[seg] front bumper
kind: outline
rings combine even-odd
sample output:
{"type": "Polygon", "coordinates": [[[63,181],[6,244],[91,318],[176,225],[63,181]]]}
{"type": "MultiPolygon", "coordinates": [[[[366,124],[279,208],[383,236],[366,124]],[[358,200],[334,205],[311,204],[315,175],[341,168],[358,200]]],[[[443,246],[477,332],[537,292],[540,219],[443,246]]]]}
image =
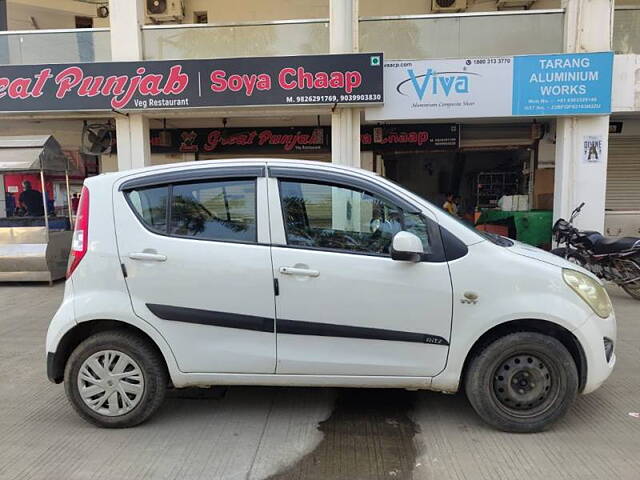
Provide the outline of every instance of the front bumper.
{"type": "Polygon", "coordinates": [[[616,347],[616,335],[617,331],[615,315],[613,313],[608,318],[603,319],[594,314],[583,324],[577,329],[573,333],[579,341],[585,354],[586,364],[586,381],[582,393],[586,394],[592,392],[601,386],[610,375],[615,367],[616,359],[615,349],[616,347]],[[605,338],[613,342],[613,352],[607,352],[605,348],[605,338]]]}

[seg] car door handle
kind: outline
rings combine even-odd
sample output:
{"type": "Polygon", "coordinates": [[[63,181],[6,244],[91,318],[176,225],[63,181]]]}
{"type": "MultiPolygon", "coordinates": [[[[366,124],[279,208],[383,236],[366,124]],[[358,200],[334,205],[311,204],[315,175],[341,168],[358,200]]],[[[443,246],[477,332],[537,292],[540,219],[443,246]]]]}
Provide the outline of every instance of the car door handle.
{"type": "Polygon", "coordinates": [[[286,275],[293,275],[313,277],[318,277],[321,273],[317,270],[307,269],[303,268],[289,267],[280,267],[279,270],[280,273],[286,275]]]}
{"type": "Polygon", "coordinates": [[[129,258],[133,260],[152,261],[163,262],[167,260],[166,256],[161,254],[142,252],[135,252],[128,254],[129,258]]]}

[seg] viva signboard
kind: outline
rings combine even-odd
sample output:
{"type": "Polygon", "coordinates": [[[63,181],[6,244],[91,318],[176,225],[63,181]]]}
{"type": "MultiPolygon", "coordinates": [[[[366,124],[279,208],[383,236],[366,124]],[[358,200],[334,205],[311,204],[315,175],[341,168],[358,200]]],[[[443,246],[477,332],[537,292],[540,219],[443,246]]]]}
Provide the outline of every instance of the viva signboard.
{"type": "Polygon", "coordinates": [[[600,53],[548,55],[411,61],[390,61],[385,63],[384,76],[385,105],[380,107],[367,108],[366,120],[427,119],[562,115],[589,115],[610,113],[613,52],[600,53]]]}

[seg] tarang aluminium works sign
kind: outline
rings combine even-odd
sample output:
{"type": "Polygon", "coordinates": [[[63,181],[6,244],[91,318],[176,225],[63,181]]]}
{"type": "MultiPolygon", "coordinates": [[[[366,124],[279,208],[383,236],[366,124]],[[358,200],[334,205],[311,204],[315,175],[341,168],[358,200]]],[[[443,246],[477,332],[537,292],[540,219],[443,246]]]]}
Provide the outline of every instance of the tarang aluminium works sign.
{"type": "Polygon", "coordinates": [[[493,117],[532,116],[592,115],[610,114],[613,52],[514,56],[439,60],[391,61],[385,62],[385,106],[366,108],[365,115],[368,121],[415,119],[487,118],[493,117]]]}
{"type": "Polygon", "coordinates": [[[0,112],[77,111],[135,110],[178,108],[328,104],[373,104],[383,102],[383,80],[382,53],[367,54],[341,54],[274,57],[236,58],[208,60],[146,61],[39,65],[6,65],[0,71],[0,112]]]}

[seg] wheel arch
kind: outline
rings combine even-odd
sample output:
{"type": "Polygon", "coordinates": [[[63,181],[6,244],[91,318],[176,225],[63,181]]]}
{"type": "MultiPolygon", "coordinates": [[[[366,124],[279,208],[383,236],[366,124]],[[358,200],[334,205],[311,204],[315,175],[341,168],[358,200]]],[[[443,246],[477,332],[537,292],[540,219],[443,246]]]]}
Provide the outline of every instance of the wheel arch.
{"type": "Polygon", "coordinates": [[[49,380],[55,383],[60,383],[63,381],[66,364],[72,352],[80,343],[94,334],[99,332],[111,330],[123,330],[131,332],[144,339],[160,356],[163,360],[165,367],[169,374],[169,370],[165,356],[157,344],[150,335],[141,329],[129,323],[117,320],[97,319],[79,323],[65,333],[59,342],[55,352],[48,352],[47,365],[47,373],[49,380]]]}
{"type": "Polygon", "coordinates": [[[465,383],[467,371],[472,359],[481,352],[484,348],[497,339],[509,334],[517,332],[533,332],[551,336],[561,342],[569,352],[574,360],[578,371],[579,381],[578,389],[581,393],[586,385],[587,377],[587,361],[585,353],[578,339],[566,328],[556,323],[547,320],[531,319],[520,319],[508,321],[495,326],[487,331],[477,339],[467,354],[463,366],[461,374],[461,381],[465,383]]]}

